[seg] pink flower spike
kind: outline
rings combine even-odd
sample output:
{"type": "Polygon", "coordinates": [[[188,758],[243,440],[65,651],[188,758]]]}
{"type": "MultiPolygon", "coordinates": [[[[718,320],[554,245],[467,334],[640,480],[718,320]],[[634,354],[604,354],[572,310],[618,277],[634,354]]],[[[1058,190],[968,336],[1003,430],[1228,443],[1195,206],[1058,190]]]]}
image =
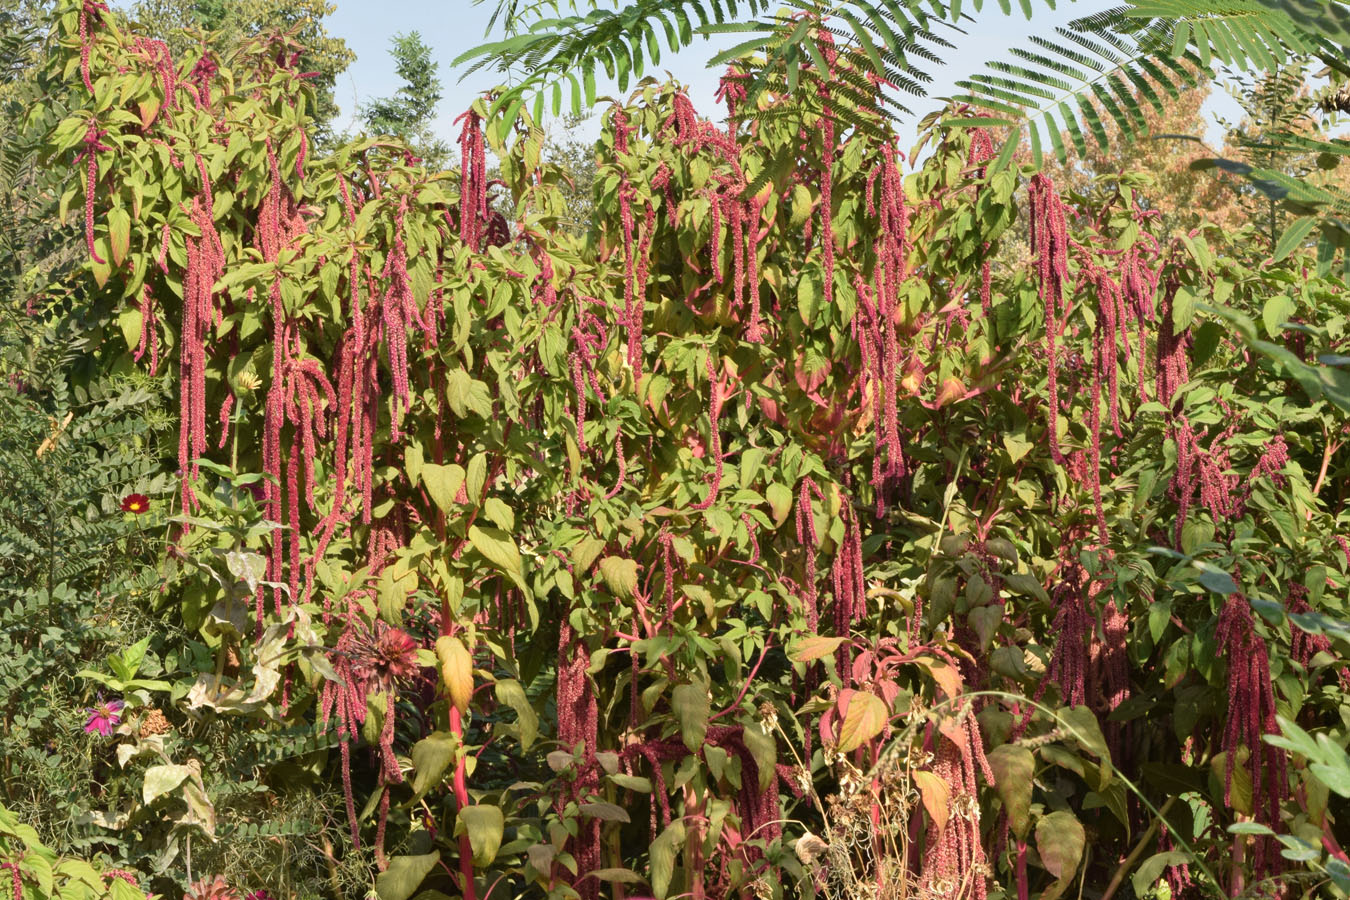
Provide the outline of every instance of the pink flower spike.
{"type": "Polygon", "coordinates": [[[95,706],[86,710],[89,715],[84,726],[85,732],[90,734],[97,733],[105,737],[110,736],[114,727],[120,723],[124,702],[120,700],[114,700],[104,703],[100,697],[95,706]]]}

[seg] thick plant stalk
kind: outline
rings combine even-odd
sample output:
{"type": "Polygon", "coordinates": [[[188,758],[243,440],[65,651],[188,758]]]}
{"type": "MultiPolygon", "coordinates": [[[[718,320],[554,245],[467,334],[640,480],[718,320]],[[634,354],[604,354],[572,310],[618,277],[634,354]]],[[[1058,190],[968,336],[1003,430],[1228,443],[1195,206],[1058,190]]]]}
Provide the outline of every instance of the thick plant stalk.
{"type": "MultiPolygon", "coordinates": [[[[461,878],[461,889],[465,900],[477,900],[476,887],[474,880],[474,864],[470,840],[467,832],[459,837],[459,866],[461,878]]],[[[453,789],[458,811],[466,809],[470,804],[467,788],[467,781],[465,761],[462,757],[456,763],[453,778],[453,789]]],[[[458,708],[452,704],[449,713],[450,730],[462,741],[464,735],[463,718],[458,708]]]]}

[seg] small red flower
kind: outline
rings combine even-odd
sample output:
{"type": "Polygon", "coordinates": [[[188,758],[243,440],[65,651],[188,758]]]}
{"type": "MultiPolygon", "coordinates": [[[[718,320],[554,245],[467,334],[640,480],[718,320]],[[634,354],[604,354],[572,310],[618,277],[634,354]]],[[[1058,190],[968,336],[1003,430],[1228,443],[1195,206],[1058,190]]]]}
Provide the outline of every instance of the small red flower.
{"type": "Polygon", "coordinates": [[[145,494],[134,493],[123,498],[120,509],[124,512],[131,512],[139,515],[148,512],[149,508],[149,499],[145,494]]]}

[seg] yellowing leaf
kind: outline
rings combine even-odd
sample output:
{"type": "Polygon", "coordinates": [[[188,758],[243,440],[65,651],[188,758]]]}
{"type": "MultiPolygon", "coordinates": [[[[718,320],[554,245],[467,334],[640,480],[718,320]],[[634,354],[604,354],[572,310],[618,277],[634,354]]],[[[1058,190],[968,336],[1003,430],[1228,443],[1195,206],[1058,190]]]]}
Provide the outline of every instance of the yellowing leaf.
{"type": "Polygon", "coordinates": [[[788,652],[789,658],[796,662],[810,662],[833,654],[846,639],[841,637],[813,635],[793,643],[788,652]]]}
{"type": "Polygon", "coordinates": [[[918,786],[924,807],[939,832],[945,829],[950,813],[950,786],[942,779],[931,771],[920,770],[913,772],[914,783],[918,786]]]}
{"type": "Polygon", "coordinates": [[[765,495],[774,517],[775,527],[781,526],[787,519],[792,507],[793,500],[791,490],[783,484],[775,482],[766,487],[765,495]]]}
{"type": "Polygon", "coordinates": [[[853,692],[848,698],[843,720],[840,726],[838,750],[842,753],[851,752],[881,733],[889,717],[889,710],[882,699],[873,694],[864,692],[853,692]]]}
{"type": "Polygon", "coordinates": [[[438,637],[435,646],[435,651],[440,667],[441,679],[452,705],[462,713],[468,710],[473,690],[473,673],[472,658],[468,651],[457,637],[446,635],[438,637]]]}

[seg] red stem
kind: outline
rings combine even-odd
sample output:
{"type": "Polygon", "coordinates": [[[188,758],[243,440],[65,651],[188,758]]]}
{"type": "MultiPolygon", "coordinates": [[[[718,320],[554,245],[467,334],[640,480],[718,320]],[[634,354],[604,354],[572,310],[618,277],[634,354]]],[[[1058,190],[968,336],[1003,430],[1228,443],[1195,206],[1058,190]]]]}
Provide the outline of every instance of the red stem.
{"type": "MultiPolygon", "coordinates": [[[[474,879],[474,870],[471,845],[467,832],[459,837],[459,866],[463,882],[461,889],[465,900],[477,900],[474,879]]],[[[456,764],[453,779],[453,788],[457,805],[457,812],[470,806],[467,790],[466,770],[463,757],[456,764]]],[[[463,740],[463,720],[459,709],[452,704],[449,713],[451,732],[463,740]]]]}

